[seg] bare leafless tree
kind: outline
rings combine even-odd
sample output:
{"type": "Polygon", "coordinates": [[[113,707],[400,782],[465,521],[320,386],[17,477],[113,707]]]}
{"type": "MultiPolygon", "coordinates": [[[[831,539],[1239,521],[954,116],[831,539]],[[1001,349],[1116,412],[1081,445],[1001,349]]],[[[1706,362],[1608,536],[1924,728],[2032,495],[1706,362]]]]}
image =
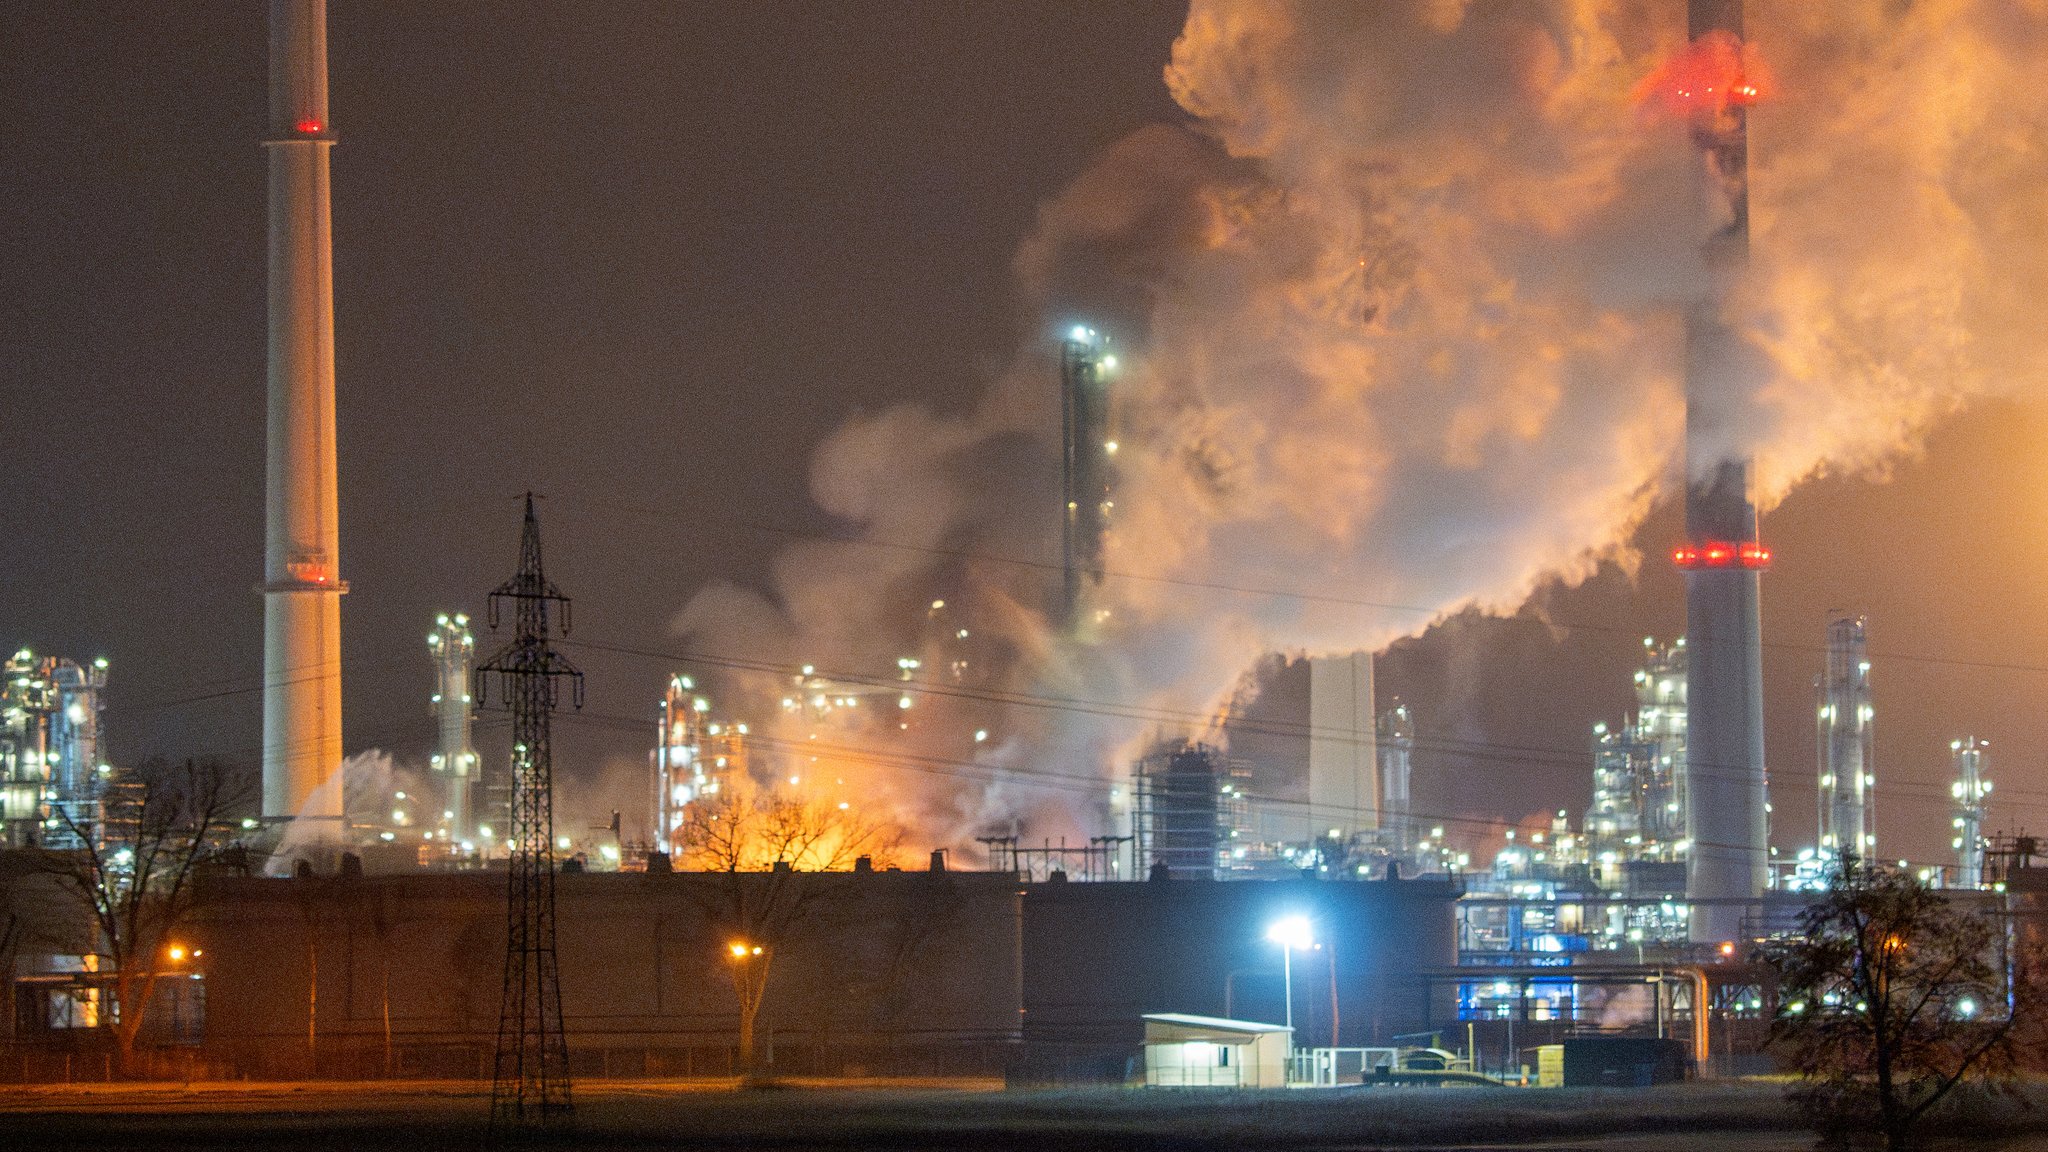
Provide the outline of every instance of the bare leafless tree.
{"type": "Polygon", "coordinates": [[[133,1071],[137,1041],[159,978],[191,961],[179,936],[202,900],[201,871],[212,866],[247,871],[246,852],[233,841],[234,821],[251,793],[245,779],[223,764],[207,760],[168,761],[157,758],[115,775],[105,791],[97,825],[60,810],[58,818],[79,846],[38,851],[38,867],[54,878],[91,918],[95,938],[90,955],[111,993],[111,1011],[101,1017],[114,1035],[118,1065],[125,1074],[133,1071]]]}
{"type": "Polygon", "coordinates": [[[707,911],[715,927],[726,936],[722,961],[728,965],[739,1009],[739,1066],[743,1077],[756,1075],[756,1023],[776,954],[840,889],[818,873],[845,872],[862,856],[885,867],[900,853],[904,831],[892,822],[867,817],[847,805],[789,794],[738,777],[686,807],[680,832],[682,868],[718,875],[721,881],[710,889],[707,911]]]}
{"type": "Polygon", "coordinates": [[[892,822],[871,818],[848,805],[763,787],[743,777],[724,781],[720,791],[702,797],[685,807],[681,836],[683,850],[679,865],[689,870],[730,873],[770,871],[780,866],[785,872],[847,871],[858,857],[867,856],[881,866],[892,862],[901,849],[904,831],[892,822]]]}

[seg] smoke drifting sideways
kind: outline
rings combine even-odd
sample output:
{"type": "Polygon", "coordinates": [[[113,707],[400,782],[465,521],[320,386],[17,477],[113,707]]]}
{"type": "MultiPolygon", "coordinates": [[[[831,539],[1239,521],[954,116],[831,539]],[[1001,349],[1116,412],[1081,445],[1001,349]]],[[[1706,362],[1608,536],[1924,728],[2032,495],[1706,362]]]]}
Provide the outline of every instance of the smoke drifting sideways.
{"type": "MultiPolygon", "coordinates": [[[[819,451],[810,471],[814,499],[847,526],[843,538],[796,543],[778,557],[770,594],[719,584],[696,594],[675,624],[698,651],[887,678],[904,655],[919,657],[914,708],[871,710],[830,730],[788,716],[760,743],[897,815],[935,844],[1019,828],[1030,838],[1117,832],[1099,798],[1151,733],[1200,733],[1261,654],[1374,650],[1459,611],[1511,612],[1544,582],[1583,580],[1604,560],[1634,568],[1630,537],[1654,503],[1676,492],[1684,466],[1684,314],[1707,301],[1747,345],[1740,369],[1712,382],[1719,454],[1754,455],[1765,508],[1803,479],[1830,472],[1883,473],[1932,423],[1978,394],[2037,390],[2048,342],[2027,312],[2048,288],[2047,96],[2026,68],[2048,45],[2048,7],[1958,1],[1752,5],[1750,44],[1718,43],[1761,85],[1750,113],[1752,258],[1731,285],[1713,280],[1700,253],[1716,211],[1686,119],[1654,94],[1688,56],[1682,3],[1414,0],[1361,5],[1196,0],[1164,78],[1188,119],[1131,133],[1044,206],[1014,266],[1045,327],[969,412],[938,412],[916,403],[849,420],[819,451]],[[1053,334],[1080,317],[1118,338],[1116,489],[1103,575],[1080,635],[1056,621],[1058,394],[1053,334]],[[939,683],[953,622],[974,636],[967,675],[939,683]],[[953,614],[935,634],[925,606],[936,599],[953,614]]],[[[788,685],[766,674],[738,684],[740,709],[768,716],[788,685]]]]}
{"type": "MultiPolygon", "coordinates": [[[[394,793],[410,792],[421,799],[440,794],[439,784],[427,785],[424,773],[416,768],[399,766],[390,752],[374,748],[350,755],[310,795],[295,819],[287,825],[265,864],[265,873],[274,876],[290,876],[301,859],[319,868],[333,868],[340,853],[356,846],[348,826],[351,821],[382,824],[385,809],[394,793]],[[341,820],[321,814],[343,813],[341,820]]],[[[431,801],[419,814],[418,825],[431,829],[437,822],[431,801]]]]}

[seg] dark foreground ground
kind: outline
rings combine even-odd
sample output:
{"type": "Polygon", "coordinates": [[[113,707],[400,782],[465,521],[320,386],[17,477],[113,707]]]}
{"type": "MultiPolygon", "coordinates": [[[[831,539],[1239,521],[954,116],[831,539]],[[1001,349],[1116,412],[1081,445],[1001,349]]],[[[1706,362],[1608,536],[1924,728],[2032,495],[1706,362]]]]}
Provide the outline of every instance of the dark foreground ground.
{"type": "MultiPolygon", "coordinates": [[[[1386,1148],[1585,1149],[1601,1152],[1802,1152],[1813,1144],[1783,1103],[1780,1084],[1697,1084],[1646,1090],[1365,1089],[1267,1092],[1100,1090],[1003,1092],[990,1085],[806,1084],[740,1091],[720,1083],[615,1081],[578,1084],[574,1119],[537,1130],[492,1134],[487,1125],[488,1095],[472,1083],[218,1084],[211,1085],[18,1087],[0,1090],[0,1143],[23,1149],[274,1149],[278,1150],[528,1148],[773,1150],[830,1149],[1106,1152],[1111,1149],[1252,1152],[1386,1148]]],[[[2048,1109],[2007,1108],[1972,1148],[2048,1148],[2048,1109]]]]}

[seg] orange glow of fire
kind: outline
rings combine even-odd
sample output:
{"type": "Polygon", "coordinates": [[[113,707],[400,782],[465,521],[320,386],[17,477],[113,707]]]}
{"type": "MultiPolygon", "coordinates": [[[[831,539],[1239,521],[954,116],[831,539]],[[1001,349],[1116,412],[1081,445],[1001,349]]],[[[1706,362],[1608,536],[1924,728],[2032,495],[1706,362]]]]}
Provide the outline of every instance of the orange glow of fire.
{"type": "Polygon", "coordinates": [[[1653,108],[1686,117],[1701,113],[1718,114],[1731,107],[1747,107],[1773,94],[1769,74],[1752,46],[1725,32],[1712,32],[1690,43],[1683,51],[1665,61],[1636,85],[1632,95],[1638,106],[1653,108]]]}

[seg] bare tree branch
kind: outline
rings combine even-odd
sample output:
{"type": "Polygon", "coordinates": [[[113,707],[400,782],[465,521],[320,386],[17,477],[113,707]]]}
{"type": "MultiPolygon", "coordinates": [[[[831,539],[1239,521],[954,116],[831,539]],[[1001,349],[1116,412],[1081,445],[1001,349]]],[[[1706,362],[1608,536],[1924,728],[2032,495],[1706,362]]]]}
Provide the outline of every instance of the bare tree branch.
{"type": "Polygon", "coordinates": [[[728,936],[726,956],[739,1007],[739,1048],[742,1074],[753,1075],[753,1030],[775,955],[811,919],[840,894],[840,887],[821,873],[845,872],[862,856],[886,868],[900,851],[903,831],[889,822],[870,819],[846,806],[764,788],[743,777],[727,781],[719,792],[700,798],[685,808],[680,834],[683,849],[678,862],[682,868],[723,876],[707,909],[715,925],[728,936]]]}
{"type": "Polygon", "coordinates": [[[137,1043],[158,979],[172,962],[165,952],[200,903],[199,873],[221,859],[228,845],[232,813],[249,798],[233,772],[217,762],[152,760],[116,775],[107,788],[97,826],[60,808],[56,814],[79,847],[38,850],[38,870],[57,879],[91,917],[97,938],[91,946],[98,970],[108,978],[113,1008],[102,1019],[113,1031],[122,1070],[132,1070],[137,1043]]]}

